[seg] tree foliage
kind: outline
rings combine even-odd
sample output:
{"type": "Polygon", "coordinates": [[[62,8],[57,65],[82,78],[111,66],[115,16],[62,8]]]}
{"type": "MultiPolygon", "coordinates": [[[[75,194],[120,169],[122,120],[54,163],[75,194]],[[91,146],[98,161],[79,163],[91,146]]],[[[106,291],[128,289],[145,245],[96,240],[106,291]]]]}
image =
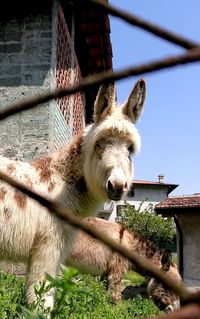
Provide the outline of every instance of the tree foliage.
{"type": "Polygon", "coordinates": [[[141,203],[140,208],[136,209],[128,203],[125,203],[124,207],[121,212],[120,216],[116,220],[120,222],[128,229],[135,232],[140,236],[146,239],[148,239],[158,244],[165,241],[169,242],[173,242],[174,237],[176,233],[174,223],[172,218],[164,218],[156,214],[153,208],[153,204],[149,204],[143,211],[142,208],[143,203],[141,203]]]}

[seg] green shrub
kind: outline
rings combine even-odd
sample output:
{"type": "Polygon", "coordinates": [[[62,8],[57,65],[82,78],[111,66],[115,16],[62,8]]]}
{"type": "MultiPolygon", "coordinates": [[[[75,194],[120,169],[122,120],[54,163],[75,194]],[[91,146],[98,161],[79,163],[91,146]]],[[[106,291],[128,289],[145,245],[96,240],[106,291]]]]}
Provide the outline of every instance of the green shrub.
{"type": "MultiPolygon", "coordinates": [[[[136,315],[139,316],[155,315],[159,313],[158,309],[151,300],[139,296],[133,300],[121,301],[116,307],[112,303],[110,293],[106,289],[104,283],[98,281],[93,277],[89,275],[85,275],[75,274],[75,276],[70,276],[73,283],[70,288],[64,285],[62,279],[60,279],[60,284],[57,280],[57,291],[55,308],[52,313],[52,318],[59,319],[65,318],[76,319],[96,319],[100,318],[111,319],[129,319],[136,315]]],[[[64,271],[64,283],[66,279],[66,274],[64,271]]],[[[67,270],[68,274],[69,274],[68,268],[67,270]]]]}
{"type": "Polygon", "coordinates": [[[17,278],[13,275],[7,274],[2,271],[0,271],[0,318],[3,319],[22,318],[22,310],[19,306],[19,305],[23,305],[25,304],[24,295],[25,286],[24,284],[24,280],[22,279],[17,278]]]}
{"type": "Polygon", "coordinates": [[[89,275],[82,275],[72,268],[64,268],[62,276],[57,279],[47,276],[47,278],[50,283],[48,287],[45,285],[40,288],[36,287],[37,301],[37,308],[39,305],[39,312],[35,309],[29,310],[24,307],[24,281],[13,276],[1,273],[0,292],[1,292],[0,309],[0,318],[3,319],[13,318],[28,319],[46,319],[48,312],[43,310],[43,296],[46,290],[53,286],[57,287],[55,302],[55,306],[51,314],[52,319],[108,319],[130,319],[134,317],[154,316],[159,314],[159,310],[150,299],[140,297],[139,295],[133,300],[120,301],[117,306],[112,304],[110,293],[106,289],[104,283],[98,281],[93,277],[89,275]]]}
{"type": "Polygon", "coordinates": [[[128,230],[136,232],[140,236],[144,238],[152,241],[158,245],[164,242],[172,243],[176,233],[174,223],[172,218],[164,218],[156,214],[153,209],[153,205],[149,204],[143,211],[142,208],[143,202],[137,210],[127,202],[122,210],[121,214],[118,218],[118,221],[122,223],[128,230]]]}

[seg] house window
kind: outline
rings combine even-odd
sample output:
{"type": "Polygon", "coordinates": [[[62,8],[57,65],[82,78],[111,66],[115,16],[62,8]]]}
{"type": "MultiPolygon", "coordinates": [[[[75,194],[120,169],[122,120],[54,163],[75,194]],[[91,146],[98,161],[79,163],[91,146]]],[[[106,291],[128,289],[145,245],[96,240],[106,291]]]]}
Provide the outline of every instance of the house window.
{"type": "Polygon", "coordinates": [[[135,190],[133,186],[131,186],[131,187],[127,194],[128,197],[134,197],[135,195],[135,190]]]}

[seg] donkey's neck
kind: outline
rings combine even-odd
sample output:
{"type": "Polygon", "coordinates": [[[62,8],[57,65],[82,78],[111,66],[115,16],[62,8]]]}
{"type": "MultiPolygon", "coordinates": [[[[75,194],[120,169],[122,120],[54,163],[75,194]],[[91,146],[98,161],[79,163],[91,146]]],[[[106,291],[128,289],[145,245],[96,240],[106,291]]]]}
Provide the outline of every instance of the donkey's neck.
{"type": "Polygon", "coordinates": [[[64,181],[67,182],[72,179],[76,181],[79,177],[83,176],[83,161],[82,146],[82,142],[83,138],[81,134],[80,136],[75,137],[73,141],[68,145],[65,147],[60,149],[53,154],[53,161],[52,165],[59,174],[64,181]]]}
{"type": "Polygon", "coordinates": [[[84,159],[83,148],[83,136],[79,134],[73,141],[73,142],[66,147],[54,153],[53,157],[53,161],[52,165],[59,175],[64,182],[65,186],[61,195],[60,200],[82,215],[86,215],[90,214],[94,212],[98,209],[101,204],[89,190],[84,177],[83,163],[84,159]]]}

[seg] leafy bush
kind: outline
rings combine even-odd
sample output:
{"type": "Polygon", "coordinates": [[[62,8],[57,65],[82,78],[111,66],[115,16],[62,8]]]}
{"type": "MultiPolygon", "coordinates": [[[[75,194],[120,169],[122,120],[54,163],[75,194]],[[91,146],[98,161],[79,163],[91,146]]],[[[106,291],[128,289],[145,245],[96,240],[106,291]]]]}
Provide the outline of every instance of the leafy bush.
{"type": "Polygon", "coordinates": [[[128,230],[136,232],[140,236],[144,238],[152,241],[159,245],[162,242],[172,242],[176,233],[174,224],[172,218],[164,218],[156,214],[153,209],[153,205],[149,204],[143,211],[142,208],[143,202],[137,210],[132,206],[127,203],[122,210],[121,214],[117,221],[121,222],[128,230]]]}
{"type": "Polygon", "coordinates": [[[98,281],[93,277],[89,275],[81,275],[76,272],[74,274],[71,268],[67,268],[63,274],[64,280],[61,278],[54,282],[57,287],[56,301],[55,308],[52,313],[52,318],[58,319],[62,318],[79,319],[93,319],[102,318],[109,319],[113,318],[118,319],[129,319],[136,315],[146,316],[147,315],[155,315],[159,313],[158,309],[151,300],[139,296],[133,300],[121,301],[116,307],[112,303],[110,294],[106,289],[104,283],[98,281]],[[66,281],[73,283],[70,285],[65,286],[66,281]]]}
{"type": "Polygon", "coordinates": [[[25,290],[24,280],[22,279],[17,278],[13,275],[7,274],[1,271],[0,272],[0,318],[3,319],[11,319],[22,318],[22,310],[19,306],[19,305],[23,305],[25,304],[24,295],[24,288],[25,290]]]}
{"type": "Polygon", "coordinates": [[[153,316],[159,314],[158,308],[154,305],[152,301],[139,295],[133,300],[122,301],[116,306],[112,304],[110,293],[106,289],[104,283],[98,281],[93,277],[89,275],[82,275],[72,268],[64,268],[62,276],[56,279],[46,276],[50,284],[48,286],[44,285],[40,288],[36,288],[38,312],[36,309],[29,310],[24,307],[24,281],[16,278],[14,276],[2,274],[0,292],[4,291],[3,298],[0,304],[0,318],[3,319],[11,318],[30,319],[46,319],[48,314],[43,308],[43,296],[46,290],[53,286],[57,287],[56,294],[55,306],[51,314],[51,319],[63,319],[67,318],[72,319],[114,319],[129,319],[135,317],[153,316]]]}

